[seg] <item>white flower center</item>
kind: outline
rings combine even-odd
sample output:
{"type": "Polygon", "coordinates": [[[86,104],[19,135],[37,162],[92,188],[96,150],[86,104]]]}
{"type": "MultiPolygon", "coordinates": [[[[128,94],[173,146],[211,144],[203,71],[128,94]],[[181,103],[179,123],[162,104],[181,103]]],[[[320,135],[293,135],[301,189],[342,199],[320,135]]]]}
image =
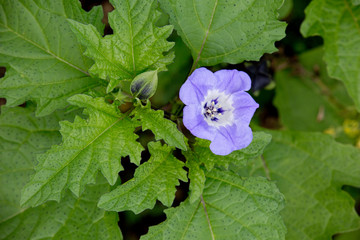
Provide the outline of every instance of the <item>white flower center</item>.
{"type": "Polygon", "coordinates": [[[206,95],[203,102],[201,104],[202,108],[202,113],[207,123],[211,126],[219,127],[232,124],[234,119],[233,114],[234,109],[232,105],[233,101],[232,96],[227,94],[224,92],[220,92],[217,90],[209,90],[206,95]]]}

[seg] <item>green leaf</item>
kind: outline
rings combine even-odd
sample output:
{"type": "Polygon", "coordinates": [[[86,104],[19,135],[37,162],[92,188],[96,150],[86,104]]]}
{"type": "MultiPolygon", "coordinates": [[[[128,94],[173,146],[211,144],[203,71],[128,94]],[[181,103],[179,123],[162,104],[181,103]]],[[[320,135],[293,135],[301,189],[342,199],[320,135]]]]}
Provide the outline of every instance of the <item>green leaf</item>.
{"type": "Polygon", "coordinates": [[[205,165],[206,169],[210,171],[215,165],[223,167],[227,169],[230,163],[237,166],[245,166],[248,160],[254,158],[261,155],[264,149],[269,143],[271,140],[271,135],[261,132],[253,132],[253,139],[250,145],[246,148],[232,152],[231,154],[224,156],[216,155],[211,152],[209,147],[210,141],[202,139],[197,138],[196,142],[193,147],[194,152],[197,154],[199,161],[205,165]]]}
{"type": "Polygon", "coordinates": [[[206,184],[203,195],[197,202],[193,203],[187,200],[178,207],[165,210],[167,217],[166,221],[149,229],[149,233],[141,238],[142,240],[159,239],[194,239],[201,240],[216,239],[233,240],[244,239],[248,240],[257,239],[278,240],[285,239],[286,230],[279,213],[284,205],[284,198],[274,184],[261,177],[251,178],[242,178],[229,172],[224,172],[215,170],[207,174],[206,184]]]}
{"type": "Polygon", "coordinates": [[[190,190],[189,197],[190,202],[193,203],[199,199],[203,192],[203,191],[205,184],[206,179],[205,172],[201,167],[201,163],[198,157],[194,152],[190,151],[186,151],[182,153],[185,156],[186,160],[186,167],[189,169],[188,176],[190,180],[189,189],[190,190]]]}
{"type": "Polygon", "coordinates": [[[227,0],[210,0],[206,1],[188,0],[160,0],[161,6],[170,16],[170,21],[191,51],[194,61],[194,66],[201,65],[213,65],[224,62],[235,64],[247,60],[257,60],[265,53],[270,53],[275,51],[274,42],[283,38],[286,24],[277,20],[277,11],[281,6],[284,0],[272,0],[268,1],[258,0],[249,1],[227,0]]]}
{"type": "Polygon", "coordinates": [[[171,63],[174,57],[173,53],[162,55],[173,47],[173,43],[167,42],[166,39],[171,33],[173,29],[172,26],[156,27],[155,24],[160,14],[156,9],[157,1],[153,0],[126,0],[122,1],[110,1],[115,8],[109,15],[109,23],[115,34],[103,37],[93,25],[87,25],[74,21],[69,20],[72,28],[80,43],[87,47],[85,55],[95,60],[95,64],[91,67],[89,71],[103,79],[110,80],[107,90],[109,92],[124,80],[131,80],[137,75],[145,71],[154,70],[165,71],[167,64],[171,63]]]}
{"type": "Polygon", "coordinates": [[[184,163],[176,159],[172,154],[172,148],[166,145],[162,146],[160,142],[151,142],[148,144],[151,157],[148,162],[144,163],[135,170],[134,178],[116,188],[116,189],[108,193],[101,197],[98,206],[101,208],[111,211],[119,211],[130,210],[137,214],[138,213],[144,210],[153,208],[157,199],[167,206],[171,206],[174,199],[176,190],[175,186],[180,184],[178,179],[187,182],[187,172],[183,169],[184,163]]]}
{"type": "Polygon", "coordinates": [[[105,103],[103,98],[94,98],[84,95],[76,95],[69,99],[71,104],[86,108],[84,112],[89,115],[89,120],[84,120],[77,116],[73,124],[67,121],[61,122],[61,132],[63,139],[62,145],[54,146],[47,152],[38,157],[39,164],[36,167],[36,172],[29,183],[24,188],[22,194],[21,205],[36,206],[48,200],[54,200],[59,201],[65,189],[69,188],[77,197],[82,193],[86,184],[95,182],[97,173],[99,169],[111,185],[115,184],[118,177],[118,172],[122,170],[121,161],[121,157],[130,156],[130,160],[136,164],[140,164],[142,147],[136,140],[139,137],[133,133],[138,124],[133,121],[126,115],[118,113],[115,106],[105,103]]]}
{"type": "Polygon", "coordinates": [[[36,154],[44,152],[52,145],[61,142],[58,120],[63,119],[72,119],[74,114],[68,115],[58,112],[43,118],[35,118],[31,108],[3,108],[0,117],[0,231],[0,239],[70,239],[91,239],[122,239],[117,223],[118,219],[117,214],[104,212],[96,207],[97,201],[101,194],[109,190],[109,185],[99,184],[89,187],[83,195],[77,199],[69,191],[60,205],[53,202],[34,208],[22,208],[19,203],[21,189],[26,183],[33,172],[36,154]]]}
{"type": "Polygon", "coordinates": [[[334,92],[320,79],[314,79],[305,73],[299,75],[291,71],[291,69],[286,69],[277,72],[275,76],[276,84],[276,96],[274,100],[274,104],[278,109],[282,124],[289,129],[294,130],[319,131],[323,131],[331,127],[335,128],[342,125],[343,119],[343,111],[345,108],[340,109],[340,105],[336,98],[332,96],[334,92]]]}
{"type": "Polygon", "coordinates": [[[346,124],[350,119],[355,121],[356,111],[354,104],[347,91],[343,83],[328,76],[325,63],[323,60],[323,48],[319,47],[305,52],[298,56],[299,62],[293,62],[285,69],[276,72],[275,76],[276,84],[276,95],[274,100],[274,104],[278,109],[281,122],[286,129],[304,131],[321,131],[332,135],[338,141],[345,143],[353,143],[357,140],[347,132],[345,132],[346,124]]]}
{"type": "Polygon", "coordinates": [[[201,166],[204,165],[209,172],[216,165],[229,171],[237,172],[240,168],[240,170],[246,165],[248,161],[260,156],[263,152],[264,148],[268,145],[271,140],[271,135],[263,132],[254,132],[253,136],[253,140],[248,147],[234,152],[226,156],[221,156],[213,154],[210,150],[209,147],[210,142],[202,139],[198,139],[193,147],[194,152],[192,151],[184,151],[182,152],[186,159],[186,165],[189,169],[190,189],[190,202],[192,203],[197,200],[198,200],[203,191],[206,178],[205,175],[206,170],[201,166]]]}
{"type": "Polygon", "coordinates": [[[360,5],[360,0],[352,0],[352,4],[355,6],[360,5]]]}
{"type": "Polygon", "coordinates": [[[315,0],[305,9],[306,17],[301,27],[301,32],[305,37],[317,35],[322,36],[324,40],[325,50],[324,60],[328,65],[329,76],[343,81],[350,95],[354,100],[356,107],[360,112],[360,70],[359,66],[360,58],[360,30],[360,18],[356,17],[360,15],[360,6],[352,5],[350,0],[345,0],[341,1],[335,0],[315,0]]]}
{"type": "Polygon", "coordinates": [[[155,110],[151,109],[151,104],[149,101],[146,106],[142,106],[141,104],[134,110],[135,118],[141,120],[143,130],[150,129],[155,135],[156,140],[163,139],[168,145],[176,147],[183,150],[187,150],[185,142],[184,136],[177,128],[176,124],[169,120],[164,118],[164,112],[161,110],[155,110]]]}
{"type": "Polygon", "coordinates": [[[280,191],[284,194],[287,201],[285,209],[281,212],[288,230],[287,239],[298,240],[325,240],[330,239],[336,233],[352,230],[360,227],[360,219],[354,208],[355,202],[342,188],[345,185],[360,187],[360,150],[350,145],[345,145],[338,143],[328,136],[320,133],[296,132],[281,132],[271,131],[273,137],[272,141],[264,152],[264,162],[259,161],[254,167],[256,170],[253,174],[265,176],[264,169],[264,164],[271,179],[276,182],[280,191]]]}
{"type": "Polygon", "coordinates": [[[38,104],[36,114],[39,116],[43,116],[68,105],[66,101],[72,95],[83,92],[100,84],[99,80],[90,77],[87,71],[93,62],[82,55],[83,49],[78,43],[67,22],[68,18],[84,23],[92,23],[101,31],[102,8],[97,7],[87,13],[81,9],[80,2],[71,0],[48,1],[32,0],[0,0],[0,37],[1,41],[0,48],[0,65],[6,66],[6,76],[0,79],[0,97],[7,98],[7,106],[16,106],[28,100],[34,100],[38,104]]]}

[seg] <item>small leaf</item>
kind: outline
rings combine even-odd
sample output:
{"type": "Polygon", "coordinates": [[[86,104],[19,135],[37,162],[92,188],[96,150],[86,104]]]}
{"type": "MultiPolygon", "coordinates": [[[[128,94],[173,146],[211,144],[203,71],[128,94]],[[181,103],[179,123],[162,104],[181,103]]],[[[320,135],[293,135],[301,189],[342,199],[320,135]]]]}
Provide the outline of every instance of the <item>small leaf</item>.
{"type": "Polygon", "coordinates": [[[354,208],[355,203],[349,194],[342,190],[343,185],[348,185],[360,188],[360,150],[350,145],[339,144],[326,134],[303,132],[285,132],[271,131],[273,139],[264,152],[264,162],[258,161],[254,166],[254,175],[259,175],[266,176],[264,170],[264,166],[268,167],[268,172],[271,180],[276,181],[280,191],[284,194],[287,201],[286,208],[281,212],[288,230],[287,239],[298,240],[309,240],[318,239],[320,240],[331,239],[334,234],[349,231],[360,227],[360,219],[354,208]]]}
{"type": "Polygon", "coordinates": [[[190,189],[189,198],[191,203],[193,203],[199,199],[203,192],[203,191],[205,184],[206,178],[204,170],[200,167],[201,163],[198,158],[198,156],[191,151],[184,151],[183,154],[186,158],[186,167],[188,167],[189,171],[188,176],[190,180],[189,191],[190,189]]]}
{"type": "Polygon", "coordinates": [[[184,164],[172,155],[172,149],[166,145],[162,146],[160,142],[151,142],[148,144],[151,157],[148,162],[144,163],[135,170],[134,178],[117,187],[116,189],[102,196],[98,205],[101,208],[111,211],[119,211],[130,210],[137,214],[138,213],[144,210],[153,208],[157,199],[167,206],[171,206],[174,199],[176,190],[175,186],[180,184],[178,179],[187,182],[187,173],[183,168],[184,164]]]}
{"type": "Polygon", "coordinates": [[[239,167],[245,165],[249,159],[254,158],[261,155],[264,149],[269,143],[271,140],[271,135],[261,132],[253,132],[253,139],[250,145],[246,148],[232,152],[231,154],[224,156],[216,155],[211,152],[209,148],[210,141],[202,139],[197,139],[195,144],[193,148],[195,153],[198,155],[199,161],[203,163],[208,171],[209,171],[216,165],[227,168],[229,167],[229,164],[237,165],[239,167]]]}
{"type": "Polygon", "coordinates": [[[102,7],[95,7],[88,13],[83,10],[79,1],[59,0],[55,1],[27,0],[0,0],[0,37],[1,41],[0,48],[0,65],[6,67],[6,75],[0,79],[0,97],[6,98],[8,106],[16,106],[28,100],[34,100],[37,104],[36,115],[41,116],[49,114],[55,110],[68,106],[67,99],[69,97],[100,85],[99,80],[90,77],[88,70],[92,64],[92,60],[82,56],[83,48],[77,43],[75,35],[68,25],[66,20],[70,18],[83,23],[96,25],[98,30],[102,31],[103,27],[102,21],[102,7]]]}
{"type": "Polygon", "coordinates": [[[185,0],[160,0],[161,6],[170,16],[170,21],[191,51],[194,61],[194,67],[198,65],[214,65],[224,62],[234,64],[239,63],[245,60],[258,60],[265,53],[270,53],[275,51],[274,42],[281,39],[285,36],[285,29],[286,23],[277,20],[277,11],[283,3],[283,0],[272,0],[268,1],[258,0],[249,1],[227,0],[211,0],[207,1],[185,0]]]}
{"type": "Polygon", "coordinates": [[[110,0],[115,9],[109,15],[109,23],[115,34],[103,37],[93,25],[87,25],[74,21],[69,21],[75,34],[83,45],[87,47],[85,55],[93,59],[95,63],[89,71],[103,79],[110,81],[107,90],[109,92],[120,83],[125,80],[129,81],[139,74],[151,70],[155,70],[162,71],[166,70],[166,65],[172,62],[175,54],[171,53],[163,55],[163,52],[168,52],[174,45],[166,40],[173,30],[172,26],[156,27],[155,24],[160,14],[156,9],[157,1],[153,0],[128,0],[120,1],[110,0]]]}
{"type": "Polygon", "coordinates": [[[84,95],[76,95],[69,99],[71,104],[86,108],[84,112],[89,115],[89,120],[84,120],[76,116],[74,123],[66,122],[61,122],[61,133],[63,137],[63,143],[57,146],[53,146],[49,151],[38,157],[39,164],[36,167],[36,172],[29,183],[24,188],[22,194],[21,205],[36,206],[48,200],[54,200],[59,201],[65,189],[69,188],[78,197],[83,191],[86,184],[95,182],[97,173],[99,169],[111,185],[115,184],[118,177],[118,172],[122,170],[121,161],[121,157],[130,156],[130,160],[136,164],[140,164],[142,147],[136,140],[139,137],[133,133],[138,124],[133,121],[127,116],[123,114],[119,115],[114,106],[107,104],[103,98],[94,98],[84,95]]]}
{"type": "Polygon", "coordinates": [[[0,117],[0,235],[0,239],[12,240],[29,239],[70,239],[80,239],[84,240],[101,239],[105,240],[122,239],[121,234],[117,225],[118,217],[116,213],[108,213],[96,207],[97,201],[101,194],[109,190],[108,184],[100,183],[88,187],[84,193],[79,198],[75,198],[72,193],[68,192],[60,205],[53,202],[34,208],[22,208],[19,203],[21,189],[29,179],[36,161],[36,154],[45,152],[50,146],[61,142],[58,120],[63,119],[73,119],[74,114],[66,115],[58,111],[44,118],[35,118],[32,108],[3,108],[0,117]]]}
{"type": "Polygon", "coordinates": [[[360,8],[358,0],[345,0],[341,1],[335,0],[313,0],[305,10],[306,17],[301,27],[301,32],[305,37],[317,35],[322,36],[324,40],[325,50],[325,54],[324,58],[327,65],[329,76],[343,81],[350,95],[353,99],[358,111],[360,111],[360,70],[359,66],[360,58],[360,29],[359,31],[360,19],[356,16],[360,16],[360,8]]]}
{"type": "Polygon", "coordinates": [[[261,177],[251,178],[242,178],[229,172],[223,172],[215,169],[207,175],[206,185],[202,197],[192,204],[188,199],[178,207],[165,210],[167,217],[166,221],[156,226],[150,228],[148,233],[141,238],[142,240],[193,239],[199,240],[220,239],[228,240],[249,239],[269,239],[278,240],[285,239],[286,229],[280,216],[280,211],[284,205],[284,198],[274,184],[261,177]]]}
{"type": "Polygon", "coordinates": [[[155,110],[151,109],[151,105],[149,101],[146,106],[142,106],[141,104],[135,109],[134,113],[136,118],[141,120],[143,130],[150,129],[155,135],[156,140],[163,139],[168,145],[176,147],[183,150],[187,150],[185,142],[184,136],[177,128],[176,124],[169,120],[164,118],[164,112],[161,110],[155,110]]]}

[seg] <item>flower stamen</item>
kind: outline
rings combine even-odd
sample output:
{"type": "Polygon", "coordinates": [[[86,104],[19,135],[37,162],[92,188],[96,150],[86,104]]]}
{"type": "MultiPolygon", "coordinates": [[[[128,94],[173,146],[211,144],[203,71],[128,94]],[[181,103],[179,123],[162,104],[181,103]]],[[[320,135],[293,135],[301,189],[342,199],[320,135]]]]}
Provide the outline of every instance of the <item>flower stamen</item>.
{"type": "Polygon", "coordinates": [[[219,120],[218,116],[222,116],[222,113],[226,111],[220,107],[222,106],[219,104],[218,106],[218,98],[211,100],[209,105],[208,107],[208,103],[205,103],[204,106],[204,114],[205,118],[209,118],[212,120],[210,121],[215,121],[215,122],[219,120]]]}

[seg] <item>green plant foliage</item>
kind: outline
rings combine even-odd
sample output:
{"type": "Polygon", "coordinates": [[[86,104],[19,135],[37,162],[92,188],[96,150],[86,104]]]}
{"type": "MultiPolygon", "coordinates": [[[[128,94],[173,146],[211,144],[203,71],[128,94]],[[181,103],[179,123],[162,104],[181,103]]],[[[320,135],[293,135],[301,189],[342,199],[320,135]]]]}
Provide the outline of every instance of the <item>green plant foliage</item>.
{"type": "Polygon", "coordinates": [[[246,148],[236,151],[235,151],[228,155],[224,156],[216,155],[211,152],[209,148],[210,141],[202,139],[197,138],[196,142],[193,147],[194,152],[195,152],[199,160],[206,168],[209,171],[216,165],[221,167],[228,168],[230,164],[241,166],[245,166],[248,160],[257,157],[261,155],[264,149],[269,143],[271,140],[271,135],[263,132],[253,132],[253,139],[250,145],[246,148]]]}
{"type": "Polygon", "coordinates": [[[189,169],[188,176],[190,180],[189,191],[190,189],[189,196],[190,202],[193,203],[198,200],[203,192],[203,191],[205,184],[206,179],[205,172],[201,167],[201,163],[198,156],[191,151],[185,151],[187,152],[183,152],[183,154],[186,158],[186,166],[189,169]]]}
{"type": "Polygon", "coordinates": [[[175,53],[175,58],[173,63],[168,66],[168,71],[164,71],[159,73],[159,79],[157,91],[150,101],[156,106],[163,106],[167,104],[177,96],[178,96],[178,92],[185,79],[187,78],[189,71],[191,67],[191,61],[192,57],[190,51],[179,36],[174,39],[175,45],[173,49],[175,53]]]}
{"type": "Polygon", "coordinates": [[[360,187],[360,150],[350,145],[344,145],[336,142],[330,137],[321,133],[281,132],[271,131],[273,137],[272,141],[264,152],[264,162],[259,161],[253,166],[256,170],[253,175],[261,175],[265,176],[264,169],[264,163],[272,181],[275,181],[281,192],[285,195],[286,201],[286,206],[282,213],[283,218],[288,230],[287,239],[300,240],[324,240],[331,239],[332,235],[336,233],[352,230],[360,227],[360,219],[357,215],[354,208],[354,200],[341,188],[345,185],[360,187]]]}
{"type": "Polygon", "coordinates": [[[108,193],[101,197],[98,205],[101,208],[112,211],[119,211],[130,210],[136,213],[142,212],[143,210],[153,208],[157,199],[167,206],[171,206],[174,199],[176,190],[175,186],[180,184],[178,179],[187,182],[187,172],[183,169],[184,163],[175,158],[172,154],[172,148],[166,145],[162,146],[160,142],[150,142],[148,145],[151,156],[148,162],[145,163],[138,167],[134,174],[134,178],[116,188],[116,189],[108,193]]]}
{"type": "Polygon", "coordinates": [[[187,200],[178,207],[166,210],[167,220],[157,226],[150,228],[149,233],[141,238],[145,240],[156,239],[198,239],[196,240],[221,239],[232,240],[245,239],[249,240],[254,239],[280,240],[285,238],[286,229],[279,213],[284,205],[284,198],[274,184],[261,177],[249,178],[242,178],[234,174],[227,172],[223,172],[215,169],[207,174],[206,184],[203,195],[197,202],[193,203],[187,200]]]}
{"type": "Polygon", "coordinates": [[[341,114],[341,109],[336,108],[327,96],[322,94],[318,85],[310,78],[295,75],[288,70],[278,71],[275,77],[277,94],[274,103],[279,110],[281,121],[288,129],[295,130],[322,131],[328,128],[338,126],[342,124],[343,118],[341,114]]]}
{"type": "Polygon", "coordinates": [[[36,115],[41,116],[49,114],[57,109],[64,108],[67,104],[66,99],[73,95],[82,92],[100,85],[99,80],[89,77],[88,68],[92,65],[92,61],[82,55],[83,49],[78,43],[67,22],[69,18],[87,24],[91,23],[100,31],[102,31],[102,9],[97,7],[88,13],[81,9],[80,2],[69,0],[48,1],[32,0],[0,0],[0,42],[0,65],[7,67],[6,76],[0,79],[0,97],[7,98],[7,106],[16,106],[28,100],[34,100],[38,104],[36,115]]]}
{"type": "Polygon", "coordinates": [[[323,52],[321,47],[304,53],[299,56],[299,62],[296,66],[298,70],[297,72],[292,71],[292,68],[285,69],[277,72],[275,76],[276,84],[276,96],[274,103],[278,110],[283,125],[289,129],[294,130],[317,131],[323,131],[331,127],[334,128],[342,125],[344,119],[351,111],[353,104],[347,93],[343,83],[329,77],[326,72],[326,65],[322,60],[323,52]],[[313,66],[317,66],[315,70],[313,66]]]}
{"type": "Polygon", "coordinates": [[[35,158],[36,154],[43,152],[61,141],[58,121],[64,119],[72,119],[74,114],[67,115],[57,112],[44,118],[34,118],[33,108],[2,108],[0,119],[0,233],[0,239],[72,239],[122,239],[121,234],[117,226],[117,214],[104,212],[96,207],[98,197],[110,189],[105,183],[90,186],[79,198],[75,198],[72,193],[68,192],[62,202],[58,204],[53,202],[45,204],[36,208],[22,208],[19,203],[21,189],[29,179],[30,175],[34,172],[35,158]]]}
{"type": "Polygon", "coordinates": [[[115,34],[103,37],[94,26],[82,24],[82,23],[70,20],[70,24],[80,43],[87,47],[85,55],[94,59],[95,63],[89,71],[103,79],[110,81],[107,90],[109,92],[120,83],[125,80],[131,80],[137,75],[145,71],[154,70],[165,71],[167,64],[171,63],[174,57],[173,53],[163,54],[171,49],[174,44],[165,40],[173,30],[173,26],[156,27],[155,24],[160,14],[156,10],[157,1],[153,0],[130,0],[118,1],[112,0],[111,3],[115,9],[109,15],[109,23],[115,34]]]}
{"type": "Polygon", "coordinates": [[[351,97],[353,98],[358,110],[360,110],[360,70],[359,66],[360,58],[360,31],[359,32],[360,19],[356,17],[360,15],[360,6],[353,6],[350,0],[345,0],[341,1],[335,0],[313,0],[306,10],[306,17],[301,27],[301,31],[304,36],[310,36],[319,35],[323,37],[325,46],[325,52],[324,59],[327,64],[327,68],[330,76],[343,81],[351,97]]]}
{"type": "Polygon", "coordinates": [[[281,39],[285,36],[284,32],[286,24],[277,20],[277,11],[281,6],[284,0],[272,0],[268,1],[258,0],[251,1],[223,0],[211,0],[207,1],[185,0],[180,1],[172,0],[160,0],[161,6],[170,16],[170,22],[174,25],[176,30],[186,44],[191,50],[193,58],[195,62],[194,67],[198,64],[201,65],[213,65],[224,62],[235,64],[247,60],[257,60],[265,53],[270,53],[275,51],[274,42],[281,39]]]}
{"type": "Polygon", "coordinates": [[[136,108],[134,112],[135,118],[140,120],[142,125],[142,129],[145,130],[150,129],[155,135],[156,140],[162,139],[169,145],[183,150],[187,150],[185,142],[184,136],[177,128],[176,124],[169,120],[164,118],[164,112],[160,110],[155,110],[151,109],[151,104],[149,101],[146,106],[142,106],[141,104],[136,108]]]}
{"type": "Polygon", "coordinates": [[[360,0],[352,0],[352,4],[355,6],[360,5],[360,0]]]}
{"type": "Polygon", "coordinates": [[[122,170],[121,162],[121,158],[129,155],[132,162],[136,164],[140,164],[142,147],[136,140],[139,137],[133,133],[138,124],[130,119],[127,115],[119,114],[115,107],[106,103],[103,98],[94,98],[84,95],[76,95],[69,99],[70,103],[77,106],[86,108],[84,112],[89,115],[89,119],[85,120],[77,116],[73,124],[67,121],[61,122],[61,132],[63,139],[63,143],[57,146],[53,146],[49,151],[38,157],[39,164],[35,168],[36,172],[29,183],[24,188],[22,194],[21,205],[36,206],[48,200],[54,200],[59,201],[65,189],[69,188],[77,197],[82,193],[86,184],[95,182],[98,170],[100,170],[111,185],[115,184],[118,177],[118,172],[122,170]]]}
{"type": "Polygon", "coordinates": [[[232,171],[237,171],[240,167],[240,169],[246,165],[248,161],[253,159],[259,156],[263,153],[264,148],[268,145],[271,140],[271,135],[263,132],[254,132],[253,139],[252,143],[248,147],[234,152],[226,156],[221,156],[213,154],[210,150],[209,147],[210,142],[206,140],[201,139],[197,139],[193,147],[193,151],[183,151],[183,155],[187,158],[186,165],[189,169],[190,189],[190,202],[193,203],[194,201],[198,200],[203,191],[206,178],[205,175],[205,169],[201,166],[204,165],[208,172],[216,166],[231,170],[232,171]]]}

